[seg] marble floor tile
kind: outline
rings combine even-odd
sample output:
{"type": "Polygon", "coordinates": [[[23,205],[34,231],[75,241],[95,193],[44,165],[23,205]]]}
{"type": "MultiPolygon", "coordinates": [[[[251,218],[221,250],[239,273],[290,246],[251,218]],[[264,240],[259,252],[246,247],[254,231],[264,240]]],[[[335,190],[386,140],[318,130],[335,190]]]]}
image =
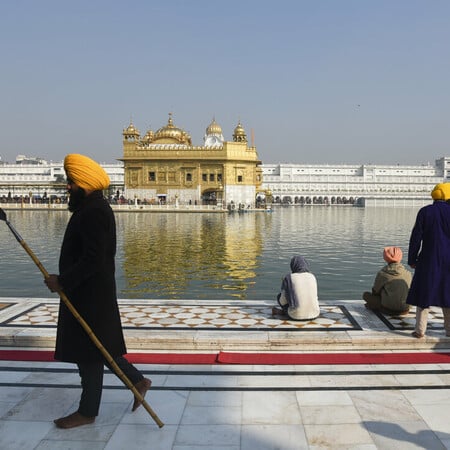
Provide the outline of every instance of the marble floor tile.
{"type": "Polygon", "coordinates": [[[16,402],[6,402],[0,401],[0,418],[3,418],[16,404],[16,402]]]}
{"type": "Polygon", "coordinates": [[[249,375],[247,376],[240,376],[237,381],[237,386],[250,386],[255,387],[276,386],[277,388],[286,387],[296,387],[300,388],[305,387],[311,387],[310,377],[306,376],[290,375],[292,376],[266,375],[249,375]]]}
{"type": "Polygon", "coordinates": [[[401,391],[405,398],[413,405],[422,405],[438,403],[439,404],[443,403],[450,404],[450,388],[448,389],[439,389],[435,390],[431,389],[423,389],[405,390],[401,391]]]}
{"type": "Polygon", "coordinates": [[[141,450],[145,449],[158,450],[169,450],[173,448],[175,438],[177,431],[177,426],[173,425],[165,425],[162,429],[155,426],[149,426],[141,424],[120,424],[115,430],[104,448],[106,450],[141,450]]]}
{"type": "Polygon", "coordinates": [[[180,425],[176,434],[174,446],[191,446],[199,448],[203,447],[213,449],[216,447],[235,446],[239,446],[240,444],[241,424],[236,425],[180,425]]]}
{"type": "Polygon", "coordinates": [[[297,391],[296,396],[300,407],[305,406],[343,405],[341,406],[349,405],[353,405],[353,401],[347,392],[343,391],[297,391]]]}
{"type": "Polygon", "coordinates": [[[232,406],[240,406],[242,402],[242,392],[236,391],[228,391],[224,392],[216,391],[207,391],[203,392],[199,391],[193,391],[189,393],[187,404],[189,406],[221,406],[225,407],[232,406]]]}
{"type": "Polygon", "coordinates": [[[232,387],[237,387],[238,379],[237,375],[221,375],[215,376],[205,375],[185,375],[181,376],[177,375],[168,375],[164,384],[165,387],[193,387],[216,386],[225,387],[223,386],[232,387]]]}
{"type": "Polygon", "coordinates": [[[104,450],[105,446],[105,443],[101,441],[88,441],[84,440],[80,441],[56,440],[49,440],[45,439],[40,442],[38,446],[32,450],[59,450],[63,449],[72,450],[104,450]]]}
{"type": "Polygon", "coordinates": [[[399,384],[405,386],[439,386],[443,384],[443,380],[442,380],[441,376],[433,374],[421,374],[415,373],[417,374],[408,374],[394,375],[399,384]]]}
{"type": "Polygon", "coordinates": [[[440,374],[436,376],[438,376],[442,383],[448,386],[450,386],[450,374],[440,374]]]}
{"type": "Polygon", "coordinates": [[[27,421],[25,425],[23,421],[12,420],[8,421],[2,420],[0,423],[0,448],[7,450],[16,450],[33,449],[37,447],[41,441],[41,440],[45,438],[49,431],[54,425],[46,421],[27,421]]]}
{"type": "Polygon", "coordinates": [[[349,394],[352,400],[363,420],[374,420],[398,422],[406,422],[419,421],[420,417],[414,408],[400,392],[387,390],[380,391],[366,390],[368,391],[351,391],[349,394]]]}
{"type": "MultiPolygon", "coordinates": [[[[72,363],[68,363],[59,361],[53,361],[49,362],[35,362],[33,367],[40,368],[62,369],[72,371],[77,374],[77,368],[76,364],[72,363]]],[[[51,350],[53,351],[53,347],[51,350]]]]}
{"type": "Polygon", "coordinates": [[[344,371],[346,366],[339,366],[328,364],[312,364],[310,365],[293,366],[295,370],[300,372],[322,372],[331,371],[335,372],[344,371]]]}
{"type": "Polygon", "coordinates": [[[46,388],[33,388],[22,401],[9,411],[8,416],[3,420],[40,421],[52,422],[54,419],[65,415],[79,397],[79,392],[72,389],[46,388]]]}
{"type": "MultiPolygon", "coordinates": [[[[179,424],[185,407],[189,393],[188,391],[153,391],[149,390],[145,398],[148,403],[154,412],[166,426],[179,424]]],[[[121,422],[123,424],[136,424],[143,425],[155,422],[144,407],[139,407],[135,412],[131,412],[131,401],[130,404],[127,408],[126,412],[121,422]]]]}
{"type": "Polygon", "coordinates": [[[425,422],[431,430],[433,430],[442,439],[450,440],[450,436],[449,403],[437,403],[425,405],[414,405],[415,408],[425,422]]]}
{"type": "Polygon", "coordinates": [[[0,371],[0,383],[19,383],[26,379],[29,374],[29,373],[25,372],[5,371],[0,371]]]}
{"type": "Polygon", "coordinates": [[[241,432],[241,445],[240,450],[297,450],[308,449],[308,445],[304,429],[302,425],[243,425],[241,432]]]}
{"type": "MultiPolygon", "coordinates": [[[[101,404],[110,403],[122,403],[131,407],[131,404],[134,399],[133,393],[128,388],[124,386],[119,389],[115,388],[114,389],[108,388],[105,384],[102,393],[101,404]]],[[[146,398],[147,400],[147,395],[146,398]]]]}
{"type": "MultiPolygon", "coordinates": [[[[297,372],[301,375],[302,369],[307,366],[300,365],[300,366],[292,364],[285,364],[281,365],[273,364],[268,365],[258,365],[246,366],[242,365],[241,367],[248,367],[250,371],[264,374],[264,372],[279,372],[281,373],[286,372],[290,373],[297,372]]],[[[232,367],[234,366],[229,366],[232,367]]]]}
{"type": "MultiPolygon", "coordinates": [[[[348,444],[342,445],[334,444],[333,447],[325,446],[317,446],[311,445],[307,448],[310,450],[364,450],[384,450],[379,448],[374,444],[348,444]]],[[[393,450],[391,449],[384,449],[387,450],[393,450]]]]}
{"type": "Polygon", "coordinates": [[[80,378],[77,372],[61,373],[41,371],[29,373],[22,381],[24,383],[45,384],[63,385],[71,385],[80,386],[80,378]]]}
{"type": "MultiPolygon", "coordinates": [[[[107,443],[116,429],[125,413],[124,406],[121,404],[108,403],[107,405],[101,405],[99,413],[94,423],[80,427],[71,429],[59,429],[54,425],[47,435],[45,439],[54,440],[72,440],[101,441],[107,443]]],[[[70,410],[69,413],[74,411],[70,410]]]]}
{"type": "Polygon", "coordinates": [[[329,424],[321,425],[311,424],[313,425],[304,425],[306,435],[308,443],[311,447],[318,448],[324,448],[333,449],[341,447],[346,448],[355,448],[355,446],[366,444],[373,445],[373,441],[371,436],[362,424],[343,424],[333,425],[329,424]]]}
{"type": "Polygon", "coordinates": [[[23,400],[34,388],[30,387],[10,386],[0,386],[0,402],[6,402],[17,403],[23,400]]]}
{"type": "MultiPolygon", "coordinates": [[[[226,372],[231,374],[234,372],[238,372],[259,371],[258,367],[267,367],[268,371],[272,366],[268,367],[269,366],[258,366],[241,364],[231,365],[225,365],[217,364],[219,365],[199,366],[206,370],[212,372],[212,373],[217,372],[221,372],[226,370],[226,372]]],[[[263,370],[265,369],[260,369],[263,370]]]]}
{"type": "MultiPolygon", "coordinates": [[[[186,446],[182,445],[180,446],[176,445],[172,447],[172,450],[212,450],[212,449],[208,446],[204,446],[200,447],[196,445],[197,446],[190,446],[192,445],[186,446]]],[[[223,446],[215,446],[214,445],[213,450],[241,450],[239,445],[235,446],[231,446],[225,445],[223,446]]]]}
{"type": "Polygon", "coordinates": [[[242,424],[248,425],[253,424],[301,424],[301,417],[298,404],[296,398],[295,392],[243,392],[242,403],[242,424]]]}
{"type": "Polygon", "coordinates": [[[180,424],[185,425],[205,425],[220,424],[224,425],[231,424],[233,425],[240,424],[242,419],[242,413],[241,406],[193,406],[187,405],[183,413],[180,424]]]}
{"type": "MultiPolygon", "coordinates": [[[[30,366],[30,361],[6,361],[0,360],[0,370],[6,369],[7,370],[11,368],[29,368],[30,366]]],[[[49,367],[53,368],[57,368],[59,363],[52,361],[50,362],[32,362],[33,368],[45,368],[49,367]]]]}
{"type": "Polygon", "coordinates": [[[307,425],[314,424],[320,425],[321,424],[338,424],[361,423],[361,417],[354,406],[346,405],[327,405],[325,408],[322,404],[321,406],[301,406],[300,409],[303,424],[307,425]]]}
{"type": "Polygon", "coordinates": [[[400,384],[394,375],[385,375],[381,374],[375,375],[356,375],[336,373],[332,375],[325,375],[309,376],[311,387],[355,387],[378,386],[395,386],[400,384]]]}

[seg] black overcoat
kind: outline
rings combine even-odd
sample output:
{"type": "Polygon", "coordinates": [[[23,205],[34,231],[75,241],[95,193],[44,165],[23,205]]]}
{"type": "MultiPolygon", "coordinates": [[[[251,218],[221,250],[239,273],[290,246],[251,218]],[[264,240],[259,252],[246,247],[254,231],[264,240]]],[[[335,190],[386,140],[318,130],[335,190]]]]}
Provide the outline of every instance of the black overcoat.
{"type": "MultiPolygon", "coordinates": [[[[126,349],[122,329],[116,294],[115,272],[116,233],[114,213],[100,191],[95,191],[84,199],[79,208],[73,213],[67,226],[62,245],[59,263],[59,281],[66,295],[81,316],[87,323],[111,356],[115,357],[126,353],[126,349]]],[[[102,356],[87,334],[62,301],[60,301],[55,354],[55,359],[68,362],[82,362],[103,360],[102,356]]]]}

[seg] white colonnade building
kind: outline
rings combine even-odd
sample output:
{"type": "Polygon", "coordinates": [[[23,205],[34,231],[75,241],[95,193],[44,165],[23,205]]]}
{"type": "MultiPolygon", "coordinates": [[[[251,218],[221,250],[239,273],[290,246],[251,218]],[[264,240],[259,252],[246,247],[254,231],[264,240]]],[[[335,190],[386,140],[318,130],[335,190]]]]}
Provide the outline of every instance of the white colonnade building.
{"type": "MultiPolygon", "coordinates": [[[[430,192],[436,184],[442,182],[450,182],[450,157],[440,157],[434,164],[412,165],[386,165],[364,164],[360,165],[296,164],[283,163],[273,164],[262,164],[262,185],[256,200],[270,196],[270,201],[275,205],[341,205],[345,204],[363,206],[411,206],[425,204],[431,202],[430,192]]],[[[28,158],[19,160],[14,164],[0,162],[0,203],[22,198],[28,201],[31,193],[32,201],[44,199],[63,199],[66,195],[65,175],[62,162],[49,162],[39,159],[28,158]]],[[[124,172],[123,163],[101,163],[111,179],[110,196],[121,195],[124,191],[124,172]]]]}
{"type": "Polygon", "coordinates": [[[352,165],[343,164],[339,165],[317,164],[262,164],[263,182],[263,187],[271,192],[273,203],[309,205],[320,204],[352,204],[360,206],[399,206],[403,204],[407,206],[420,205],[431,201],[430,193],[436,184],[443,182],[450,181],[450,157],[442,157],[433,164],[415,165],[376,165],[372,164],[352,165]]]}

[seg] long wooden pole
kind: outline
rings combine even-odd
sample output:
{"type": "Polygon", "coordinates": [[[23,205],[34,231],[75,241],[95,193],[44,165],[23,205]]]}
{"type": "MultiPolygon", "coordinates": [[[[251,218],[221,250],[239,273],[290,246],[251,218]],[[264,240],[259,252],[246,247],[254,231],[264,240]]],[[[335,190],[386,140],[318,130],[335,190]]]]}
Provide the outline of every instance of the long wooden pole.
{"type": "MultiPolygon", "coordinates": [[[[57,291],[64,303],[76,319],[81,325],[97,348],[98,348],[106,360],[111,366],[117,375],[133,393],[135,397],[139,400],[150,415],[160,428],[164,426],[164,424],[129,379],[120,368],[109,353],[98,339],[86,321],[83,319],[62,290],[57,291]]],[[[32,259],[46,279],[48,279],[50,275],[37,257],[8,220],[6,220],[6,214],[4,220],[18,241],[32,259]]]]}

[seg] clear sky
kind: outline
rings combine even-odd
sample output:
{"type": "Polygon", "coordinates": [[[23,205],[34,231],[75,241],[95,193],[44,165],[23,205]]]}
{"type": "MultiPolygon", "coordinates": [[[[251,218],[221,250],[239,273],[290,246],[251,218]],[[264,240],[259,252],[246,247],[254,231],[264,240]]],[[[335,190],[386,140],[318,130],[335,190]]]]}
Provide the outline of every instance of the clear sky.
{"type": "Polygon", "coordinates": [[[446,0],[152,0],[117,1],[113,0],[11,0],[0,3],[1,82],[0,87],[0,154],[3,161],[14,162],[18,154],[41,157],[48,160],[61,161],[67,153],[84,153],[102,162],[113,162],[122,155],[122,130],[132,121],[142,135],[150,128],[154,131],[167,123],[168,113],[172,111],[174,124],[190,133],[194,144],[202,145],[205,129],[214,117],[221,126],[226,140],[231,140],[234,128],[240,119],[250,140],[253,129],[254,141],[262,163],[327,163],[422,164],[450,154],[450,1],[446,0]]]}

